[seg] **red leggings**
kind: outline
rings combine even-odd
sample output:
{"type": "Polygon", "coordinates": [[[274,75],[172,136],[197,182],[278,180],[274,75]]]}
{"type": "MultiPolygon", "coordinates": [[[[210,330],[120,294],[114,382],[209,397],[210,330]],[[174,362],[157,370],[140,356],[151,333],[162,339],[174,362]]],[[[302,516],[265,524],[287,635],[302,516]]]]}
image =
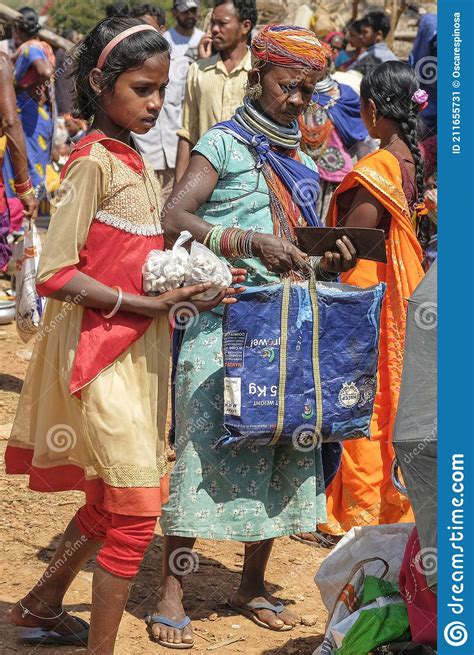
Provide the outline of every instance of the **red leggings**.
{"type": "Polygon", "coordinates": [[[137,573],[145,552],[153,538],[156,521],[156,517],[142,517],[121,515],[107,512],[102,506],[95,504],[87,504],[79,509],[75,517],[78,526],[81,532],[91,539],[104,542],[97,555],[97,562],[107,571],[117,576],[127,578],[133,578],[137,573]]]}

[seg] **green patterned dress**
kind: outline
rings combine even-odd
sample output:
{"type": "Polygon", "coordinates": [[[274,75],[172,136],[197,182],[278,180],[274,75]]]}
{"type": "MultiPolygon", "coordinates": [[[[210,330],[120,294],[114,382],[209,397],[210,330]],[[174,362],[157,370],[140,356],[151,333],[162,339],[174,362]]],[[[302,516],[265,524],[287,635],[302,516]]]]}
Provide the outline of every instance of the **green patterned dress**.
{"type": "MultiPolygon", "coordinates": [[[[180,352],[175,379],[175,406],[176,462],[170,478],[170,499],[163,509],[161,524],[165,534],[187,537],[200,537],[221,540],[255,541],[312,530],[326,518],[326,503],[320,449],[304,452],[293,449],[292,444],[269,446],[241,445],[215,449],[216,442],[223,434],[223,406],[222,309],[202,314],[188,323],[180,352]]],[[[269,204],[268,187],[248,148],[226,132],[215,129],[207,132],[193,149],[204,156],[219,174],[219,180],[210,198],[199,210],[199,215],[209,223],[273,233],[273,224],[269,204]]],[[[246,286],[279,282],[279,277],[267,271],[258,259],[235,261],[249,271],[246,286]]],[[[314,169],[313,161],[301,152],[303,163],[314,169]]]]}

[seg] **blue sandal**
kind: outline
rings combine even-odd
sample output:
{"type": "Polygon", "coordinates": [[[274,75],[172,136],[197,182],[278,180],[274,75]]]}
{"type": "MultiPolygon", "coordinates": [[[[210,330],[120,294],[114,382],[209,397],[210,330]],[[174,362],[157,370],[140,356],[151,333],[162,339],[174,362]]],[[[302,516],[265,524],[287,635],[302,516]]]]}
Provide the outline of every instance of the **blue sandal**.
{"type": "Polygon", "coordinates": [[[60,645],[87,646],[89,631],[89,625],[85,620],[75,615],[73,618],[81,625],[82,629],[75,633],[65,634],[61,634],[53,630],[49,630],[44,628],[22,627],[18,630],[19,639],[25,643],[39,645],[60,645]]]}
{"type": "Polygon", "coordinates": [[[288,631],[292,629],[291,625],[284,625],[280,628],[273,628],[259,619],[256,614],[256,610],[265,609],[274,612],[277,616],[284,611],[285,607],[281,602],[273,604],[268,601],[253,601],[241,606],[236,605],[229,599],[227,602],[228,606],[234,611],[249,619],[260,627],[280,632],[288,631]]]}
{"type": "Polygon", "coordinates": [[[147,622],[153,640],[157,642],[161,646],[172,649],[189,649],[194,647],[194,640],[190,642],[173,643],[158,639],[154,636],[151,630],[151,627],[156,624],[164,625],[182,631],[185,627],[191,623],[191,619],[187,616],[179,622],[175,621],[164,616],[155,614],[148,617],[147,622]]]}

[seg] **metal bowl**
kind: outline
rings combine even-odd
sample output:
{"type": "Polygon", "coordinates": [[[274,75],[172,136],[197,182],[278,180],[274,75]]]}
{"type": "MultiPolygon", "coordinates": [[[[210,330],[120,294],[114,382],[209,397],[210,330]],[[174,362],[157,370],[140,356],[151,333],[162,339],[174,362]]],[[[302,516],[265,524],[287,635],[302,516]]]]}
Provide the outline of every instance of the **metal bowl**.
{"type": "Polygon", "coordinates": [[[0,325],[5,325],[13,322],[15,315],[15,300],[8,300],[6,301],[0,301],[0,325]]]}

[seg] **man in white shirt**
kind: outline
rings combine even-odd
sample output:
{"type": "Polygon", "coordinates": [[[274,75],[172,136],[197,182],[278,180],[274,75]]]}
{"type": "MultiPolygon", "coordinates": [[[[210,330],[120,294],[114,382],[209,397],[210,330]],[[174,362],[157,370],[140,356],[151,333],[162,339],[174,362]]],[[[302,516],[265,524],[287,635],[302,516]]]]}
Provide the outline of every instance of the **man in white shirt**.
{"type": "Polygon", "coordinates": [[[166,91],[165,100],[156,125],[146,135],[134,135],[134,139],[143,154],[153,166],[157,177],[161,185],[163,202],[166,202],[174,184],[177,146],[178,141],[177,130],[181,127],[186,78],[189,66],[197,57],[197,48],[204,33],[195,27],[197,20],[198,0],[174,0],[172,12],[176,22],[176,27],[168,30],[163,35],[170,45],[170,62],[169,81],[166,91]]]}

